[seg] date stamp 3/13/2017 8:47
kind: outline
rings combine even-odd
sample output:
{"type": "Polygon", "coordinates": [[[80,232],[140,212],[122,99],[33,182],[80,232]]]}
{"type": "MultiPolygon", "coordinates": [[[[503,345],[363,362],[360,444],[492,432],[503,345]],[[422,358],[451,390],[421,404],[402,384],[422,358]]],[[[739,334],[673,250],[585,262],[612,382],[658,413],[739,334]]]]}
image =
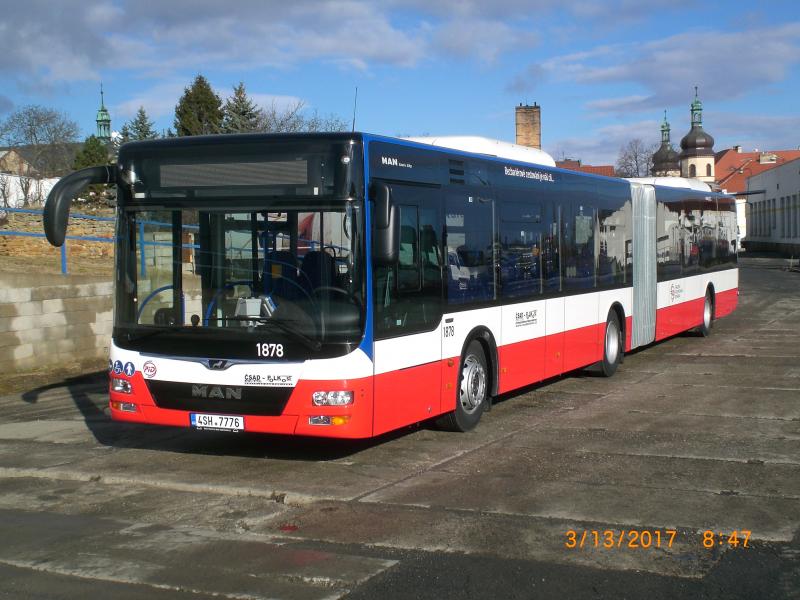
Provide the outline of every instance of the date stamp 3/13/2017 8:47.
{"type": "MultiPolygon", "coordinates": [[[[634,549],[671,548],[677,536],[677,530],[669,529],[650,529],[638,530],[634,529],[612,530],[576,530],[570,529],[565,532],[565,539],[564,546],[568,549],[634,549]]],[[[751,530],[734,530],[730,532],[719,532],[712,530],[705,530],[700,534],[699,543],[706,549],[717,547],[744,548],[750,548],[751,530]]]]}

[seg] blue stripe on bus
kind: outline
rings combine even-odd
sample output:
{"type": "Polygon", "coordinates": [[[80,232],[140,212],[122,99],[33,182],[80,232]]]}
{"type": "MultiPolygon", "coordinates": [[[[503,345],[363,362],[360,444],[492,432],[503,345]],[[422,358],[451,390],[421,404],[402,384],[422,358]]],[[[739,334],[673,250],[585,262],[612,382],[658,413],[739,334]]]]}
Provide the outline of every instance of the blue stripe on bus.
{"type": "MultiPolygon", "coordinates": [[[[372,268],[363,268],[367,279],[365,283],[366,289],[365,302],[366,306],[364,335],[359,348],[372,360],[374,355],[373,334],[373,309],[372,268]]],[[[372,265],[371,250],[372,243],[371,238],[371,209],[369,199],[369,154],[368,150],[369,138],[364,135],[363,142],[364,178],[365,186],[364,218],[365,228],[365,267],[372,265]]]]}

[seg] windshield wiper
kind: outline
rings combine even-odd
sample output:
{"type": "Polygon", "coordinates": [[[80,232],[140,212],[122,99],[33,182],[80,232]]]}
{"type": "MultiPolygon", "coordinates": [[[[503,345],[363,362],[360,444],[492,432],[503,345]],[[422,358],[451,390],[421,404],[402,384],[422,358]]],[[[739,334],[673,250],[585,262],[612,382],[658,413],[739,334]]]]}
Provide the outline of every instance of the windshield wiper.
{"type": "Polygon", "coordinates": [[[308,348],[314,351],[319,351],[322,346],[321,342],[311,338],[291,327],[290,323],[299,323],[295,320],[275,319],[270,317],[252,316],[236,316],[220,317],[219,320],[250,321],[257,321],[261,323],[274,326],[295,339],[299,341],[308,348]]]}
{"type": "Polygon", "coordinates": [[[179,328],[171,327],[165,328],[150,330],[137,334],[139,335],[130,332],[124,335],[128,342],[137,342],[141,340],[153,337],[160,335],[164,333],[176,331],[179,328]]]}

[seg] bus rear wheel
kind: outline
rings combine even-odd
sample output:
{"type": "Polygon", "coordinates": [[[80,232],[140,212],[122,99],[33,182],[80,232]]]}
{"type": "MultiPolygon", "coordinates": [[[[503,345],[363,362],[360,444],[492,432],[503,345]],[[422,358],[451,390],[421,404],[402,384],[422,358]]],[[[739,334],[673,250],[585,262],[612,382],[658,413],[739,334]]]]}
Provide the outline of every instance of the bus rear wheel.
{"type": "Polygon", "coordinates": [[[609,312],[607,320],[604,338],[603,349],[602,372],[604,376],[611,377],[616,371],[621,361],[622,354],[624,347],[622,337],[622,332],[617,314],[613,310],[609,312]]]}
{"type": "Polygon", "coordinates": [[[489,385],[489,378],[486,358],[481,344],[474,339],[468,346],[461,361],[455,410],[439,418],[436,423],[439,428],[450,431],[466,432],[474,428],[479,421],[488,403],[489,385]]]}
{"type": "Polygon", "coordinates": [[[700,333],[704,337],[710,336],[713,323],[714,313],[714,307],[712,293],[710,289],[708,289],[705,296],[703,312],[703,319],[702,324],[699,328],[700,333]]]}

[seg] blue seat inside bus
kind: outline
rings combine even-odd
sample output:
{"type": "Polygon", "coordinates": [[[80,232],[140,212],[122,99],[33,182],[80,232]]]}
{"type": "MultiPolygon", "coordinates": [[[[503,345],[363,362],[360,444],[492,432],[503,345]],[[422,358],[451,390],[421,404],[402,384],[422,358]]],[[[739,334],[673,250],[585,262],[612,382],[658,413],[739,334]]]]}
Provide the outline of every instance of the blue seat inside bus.
{"type": "Polygon", "coordinates": [[[271,287],[271,292],[286,299],[296,299],[302,297],[304,288],[301,284],[296,261],[294,254],[286,250],[270,252],[267,256],[267,269],[272,278],[271,287]]]}

